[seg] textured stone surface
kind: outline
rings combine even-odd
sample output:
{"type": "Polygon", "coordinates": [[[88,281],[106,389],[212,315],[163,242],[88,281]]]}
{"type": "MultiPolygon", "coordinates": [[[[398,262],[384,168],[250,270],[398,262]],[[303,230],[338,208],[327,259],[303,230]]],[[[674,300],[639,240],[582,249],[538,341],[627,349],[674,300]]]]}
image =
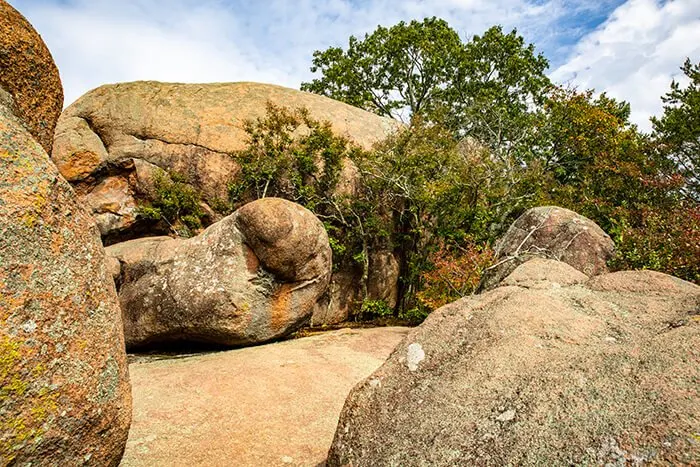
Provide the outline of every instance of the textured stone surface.
{"type": "Polygon", "coordinates": [[[321,327],[329,325],[333,325],[347,321],[353,311],[359,308],[361,304],[361,289],[360,284],[361,276],[361,272],[351,266],[334,272],[333,271],[329,285],[326,291],[317,302],[314,307],[310,324],[314,327],[321,327]]]}
{"type": "Polygon", "coordinates": [[[63,91],[58,71],[49,51],[39,35],[25,18],[4,0],[0,0],[0,86],[13,97],[12,111],[22,124],[47,152],[51,151],[55,126],[63,106],[63,91]]]}
{"type": "MultiPolygon", "coordinates": [[[[362,269],[355,264],[347,264],[341,266],[338,270],[333,272],[328,289],[315,305],[311,322],[312,326],[318,326],[333,325],[345,322],[361,309],[362,301],[362,269]]],[[[398,298],[399,262],[391,252],[381,250],[370,253],[369,273],[367,282],[368,288],[368,299],[384,301],[391,309],[396,306],[398,298]]]]}
{"type": "Polygon", "coordinates": [[[140,357],[130,367],[134,392],[134,418],[122,467],[153,466],[317,466],[326,458],[344,400],[351,388],[377,368],[406,334],[406,328],[348,329],[267,345],[175,359],[156,360],[152,357],[140,357]]]}
{"type": "Polygon", "coordinates": [[[177,341],[207,342],[228,345],[247,345],[265,342],[291,333],[309,321],[314,304],[327,287],[331,269],[331,253],[327,235],[322,224],[311,212],[296,204],[282,199],[266,198],[248,204],[191,239],[174,239],[163,237],[137,239],[108,247],[107,253],[121,262],[117,282],[120,286],[119,296],[124,318],[124,330],[128,347],[177,341]]]}
{"type": "Polygon", "coordinates": [[[124,449],[131,416],[131,400],[121,319],[113,282],[106,269],[104,251],[92,218],[77,202],[70,186],[59,174],[46,153],[5,106],[0,105],[0,465],[117,465],[124,449]]]}
{"type": "Polygon", "coordinates": [[[392,253],[387,251],[378,251],[370,254],[368,289],[368,295],[371,300],[380,300],[386,303],[388,307],[393,309],[396,306],[398,298],[398,285],[400,270],[400,266],[398,261],[392,253]]]}
{"type": "Polygon", "coordinates": [[[136,220],[137,206],[132,195],[128,181],[123,177],[117,176],[104,178],[84,199],[87,206],[94,214],[95,220],[102,235],[108,234],[109,232],[126,225],[131,226],[136,220]]]}
{"type": "MultiPolygon", "coordinates": [[[[188,181],[201,192],[208,203],[227,199],[227,184],[238,174],[239,166],[231,155],[247,146],[249,138],[244,130],[244,122],[265,116],[267,101],[286,107],[307,107],[314,118],[331,122],[335,132],[366,148],[382,139],[398,124],[394,121],[318,95],[272,85],[253,83],[180,84],[151,82],[134,82],[102,86],[84,95],[64,111],[57,126],[52,157],[62,174],[82,192],[89,192],[111,167],[123,171],[134,171],[132,160],[140,160],[185,175],[188,181]]],[[[340,189],[346,193],[353,190],[351,181],[342,181],[340,189]]],[[[354,174],[352,167],[346,167],[343,172],[348,178],[354,174]]],[[[117,228],[126,229],[129,224],[117,228]]]]}
{"type": "Polygon", "coordinates": [[[529,288],[553,288],[578,284],[588,281],[588,276],[587,276],[573,267],[565,263],[559,261],[538,257],[534,257],[520,265],[507,277],[498,285],[505,286],[517,286],[529,288]]]}
{"type": "MultiPolygon", "coordinates": [[[[447,305],[432,313],[422,325],[412,330],[382,367],[352,391],[344,405],[327,465],[495,465],[697,465],[700,461],[700,384],[700,287],[669,276],[649,271],[609,273],[595,277],[584,284],[529,288],[509,285],[447,305]]],[[[545,270],[538,276],[560,284],[567,282],[570,271],[561,276],[545,270]]]]}
{"type": "Polygon", "coordinates": [[[533,257],[542,257],[566,263],[590,277],[607,272],[607,262],[614,255],[614,244],[610,237],[594,222],[570,210],[554,206],[531,208],[515,221],[501,239],[496,242],[494,264],[484,272],[479,288],[480,291],[489,290],[495,287],[516,268],[533,257]]]}

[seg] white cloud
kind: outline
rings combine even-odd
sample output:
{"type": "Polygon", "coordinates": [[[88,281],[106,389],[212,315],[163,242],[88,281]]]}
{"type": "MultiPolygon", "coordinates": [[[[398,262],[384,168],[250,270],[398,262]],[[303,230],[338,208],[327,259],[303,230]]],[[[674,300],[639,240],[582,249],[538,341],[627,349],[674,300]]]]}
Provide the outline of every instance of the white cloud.
{"type": "Polygon", "coordinates": [[[445,18],[464,38],[479,33],[494,24],[502,24],[507,30],[514,27],[558,66],[569,55],[569,60],[552,73],[557,80],[572,80],[583,87],[595,87],[632,102],[635,119],[640,122],[659,108],[659,98],[685,55],[698,57],[700,42],[699,8],[692,6],[698,0],[674,0],[662,5],[652,0],[631,0],[617,9],[603,25],[580,41],[571,55],[571,48],[590,28],[591,21],[606,17],[622,0],[406,0],[270,0],[263,2],[231,0],[9,0],[31,21],[47,42],[60,69],[68,104],[90,89],[106,83],[144,79],[187,82],[238,81],[259,81],[294,87],[311,78],[309,70],[313,51],[333,45],[346,45],[350,34],[360,36],[375,29],[378,24],[390,26],[399,21],[434,16],[445,18]]]}
{"type": "Polygon", "coordinates": [[[696,62],[700,59],[700,6],[696,0],[670,0],[666,2],[651,0],[630,0],[613,12],[606,22],[579,42],[569,60],[552,73],[552,78],[562,83],[568,81],[582,88],[594,88],[599,91],[605,91],[613,97],[629,101],[632,106],[632,120],[644,130],[650,130],[649,116],[659,114],[662,106],[660,97],[668,91],[671,80],[681,75],[679,68],[687,56],[696,62]]]}

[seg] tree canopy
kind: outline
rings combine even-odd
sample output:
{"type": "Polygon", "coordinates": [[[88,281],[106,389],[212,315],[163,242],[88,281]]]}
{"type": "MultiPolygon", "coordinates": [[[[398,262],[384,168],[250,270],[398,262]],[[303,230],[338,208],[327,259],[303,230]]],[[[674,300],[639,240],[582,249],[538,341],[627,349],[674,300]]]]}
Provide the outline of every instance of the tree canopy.
{"type": "Polygon", "coordinates": [[[661,149],[667,156],[674,166],[679,169],[686,182],[684,193],[695,201],[700,202],[700,63],[692,64],[691,59],[686,59],[681,69],[690,83],[684,87],[679,82],[674,80],[671,84],[671,89],[662,99],[665,105],[663,115],[658,118],[652,118],[654,134],[661,144],[661,149]]]}
{"type": "Polygon", "coordinates": [[[314,52],[311,72],[320,72],[322,76],[307,83],[302,83],[301,89],[330,97],[381,115],[406,120],[411,115],[423,113],[440,101],[445,87],[454,74],[455,64],[462,50],[462,44],[458,35],[444,20],[433,17],[421,21],[401,22],[390,28],[380,26],[371,34],[367,34],[363,40],[350,36],[347,50],[337,47],[331,47],[327,50],[314,52]]]}
{"type": "Polygon", "coordinates": [[[653,134],[644,134],[630,120],[630,104],[592,90],[577,90],[552,83],[547,76],[548,60],[514,30],[506,33],[497,25],[465,41],[443,20],[433,17],[421,21],[401,22],[389,28],[381,26],[363,38],[350,37],[347,49],[335,47],[315,52],[311,71],[321,75],[301,87],[381,115],[402,119],[408,125],[372,150],[351,153],[362,177],[358,198],[347,205],[361,226],[363,255],[378,241],[401,256],[401,313],[421,317],[432,308],[469,293],[491,255],[490,246],[521,213],[532,206],[552,204],[575,210],[597,222],[614,239],[619,253],[609,266],[619,269],[651,268],[700,282],[700,203],[698,169],[700,150],[700,65],[686,61],[682,67],[688,85],[674,81],[663,98],[664,115],[652,119],[653,134]]]}

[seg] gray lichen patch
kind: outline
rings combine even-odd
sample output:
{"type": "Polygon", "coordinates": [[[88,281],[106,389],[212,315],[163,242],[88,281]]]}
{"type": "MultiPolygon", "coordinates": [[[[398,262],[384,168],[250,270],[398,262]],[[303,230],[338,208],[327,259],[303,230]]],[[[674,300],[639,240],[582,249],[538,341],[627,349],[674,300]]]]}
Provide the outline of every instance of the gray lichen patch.
{"type": "Polygon", "coordinates": [[[406,363],[410,371],[416,371],[419,365],[425,358],[425,353],[420,343],[413,343],[408,346],[407,351],[406,363]]]}

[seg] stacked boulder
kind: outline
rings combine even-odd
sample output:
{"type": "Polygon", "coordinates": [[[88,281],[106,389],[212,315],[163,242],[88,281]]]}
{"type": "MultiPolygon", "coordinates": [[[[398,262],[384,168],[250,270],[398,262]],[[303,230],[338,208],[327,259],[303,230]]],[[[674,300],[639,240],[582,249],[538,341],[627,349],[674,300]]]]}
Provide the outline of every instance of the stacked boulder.
{"type": "MultiPolygon", "coordinates": [[[[245,130],[245,123],[265,116],[267,102],[290,108],[306,107],[314,119],[330,121],[336,133],[365,148],[381,140],[397,126],[394,121],[321,96],[273,85],[250,83],[183,84],[143,81],[102,86],[87,93],[67,108],[59,119],[53,147],[52,158],[65,178],[74,185],[94,214],[104,237],[129,237],[133,229],[137,228],[134,207],[151,196],[147,189],[154,172],[159,169],[180,174],[198,191],[209,208],[228,199],[228,184],[235,179],[240,169],[234,154],[246,148],[250,138],[245,130]]],[[[354,175],[353,167],[346,167],[344,174],[346,178],[354,175]]]]}
{"type": "MultiPolygon", "coordinates": [[[[289,108],[305,107],[313,119],[330,122],[335,133],[366,149],[384,138],[398,127],[397,122],[322,96],[267,84],[249,83],[184,84],[151,82],[132,82],[103,86],[87,93],[66,109],[59,120],[51,156],[65,178],[73,185],[83,203],[92,211],[106,245],[165,233],[139,215],[139,206],[154,200],[154,179],[178,172],[202,197],[202,209],[207,215],[207,225],[221,219],[213,208],[228,199],[228,186],[240,173],[235,153],[246,148],[250,138],[245,130],[245,122],[264,117],[267,103],[289,108]]],[[[361,272],[350,266],[334,271],[330,287],[315,307],[313,325],[331,324],[344,321],[359,299],[361,272]]],[[[373,299],[386,300],[391,307],[395,304],[398,285],[397,263],[391,252],[373,252],[371,260],[372,270],[369,287],[373,299]]],[[[350,160],[344,160],[337,191],[351,195],[356,184],[357,170],[350,160]]]]}
{"type": "Polygon", "coordinates": [[[28,22],[5,1],[0,0],[0,465],[117,465],[124,450],[131,418],[131,398],[120,313],[114,286],[105,266],[105,255],[92,217],[80,206],[71,187],[60,175],[47,154],[63,99],[58,71],[44,43],[28,22]]]}
{"type": "Polygon", "coordinates": [[[593,221],[570,210],[554,206],[546,206],[529,209],[513,223],[503,237],[496,242],[494,264],[486,270],[479,285],[479,291],[485,291],[494,288],[513,272],[518,266],[534,258],[546,258],[565,263],[589,277],[608,272],[607,263],[614,255],[614,244],[611,238],[593,221]]]}

